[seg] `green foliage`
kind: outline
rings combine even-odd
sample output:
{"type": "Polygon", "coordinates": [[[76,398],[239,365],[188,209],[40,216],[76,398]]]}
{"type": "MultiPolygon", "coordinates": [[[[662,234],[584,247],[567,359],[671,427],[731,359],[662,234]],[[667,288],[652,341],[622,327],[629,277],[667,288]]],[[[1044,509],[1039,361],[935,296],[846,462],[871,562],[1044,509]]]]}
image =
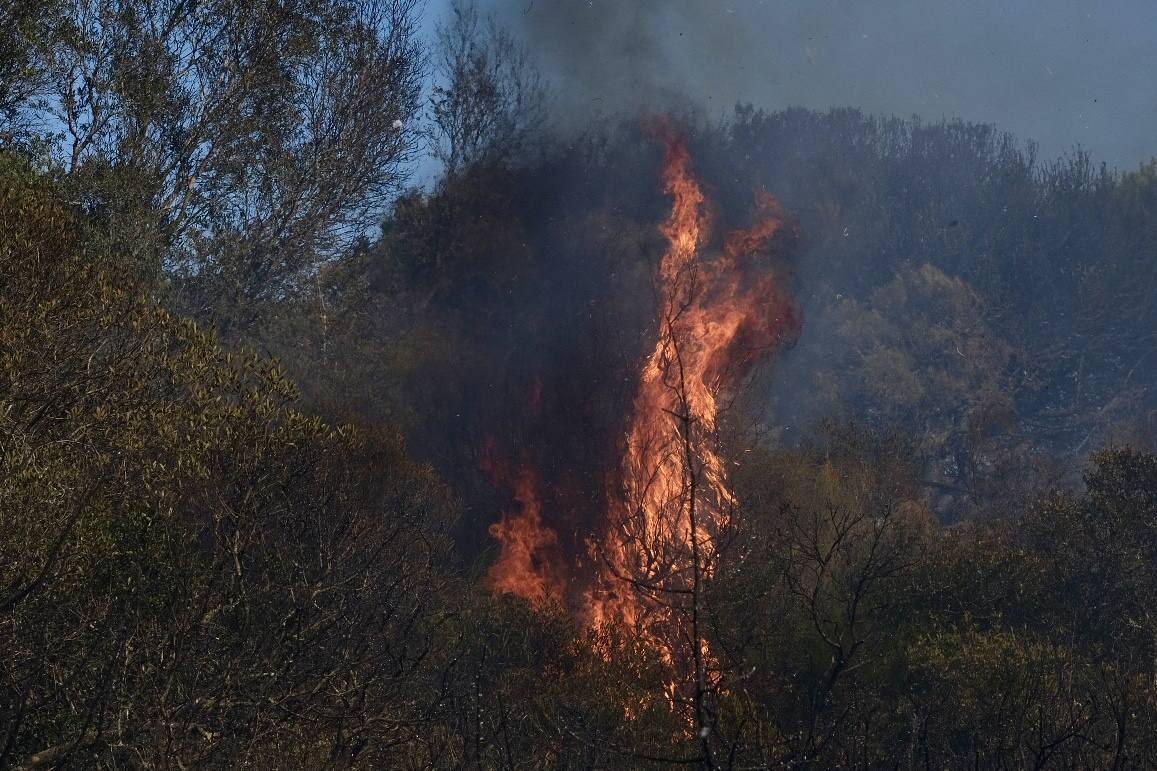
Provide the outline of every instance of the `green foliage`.
{"type": "Polygon", "coordinates": [[[1157,484],[1155,456],[1121,449],[1096,456],[1084,494],[1043,499],[1021,518],[939,530],[910,495],[920,488],[903,446],[843,429],[817,451],[784,454],[751,465],[744,473],[752,532],[742,536],[731,565],[714,579],[713,604],[725,693],[721,733],[732,730],[739,761],[779,768],[809,763],[824,768],[944,767],[1025,768],[1143,768],[1157,752],[1151,729],[1157,698],[1150,614],[1157,598],[1149,581],[1153,557],[1146,552],[1157,484]]]}
{"type": "Polygon", "coordinates": [[[1122,716],[1114,713],[1113,692],[1105,689],[1102,679],[1107,673],[1090,661],[1079,658],[1073,650],[1010,631],[981,632],[967,628],[924,636],[908,652],[913,668],[913,688],[919,702],[919,736],[914,738],[911,755],[930,754],[953,766],[976,764],[986,768],[1065,767],[1103,768],[1136,763],[1143,756],[1117,736],[1122,716]]]}
{"type": "Polygon", "coordinates": [[[740,482],[747,506],[735,560],[715,579],[713,608],[725,614],[715,622],[728,678],[723,687],[735,702],[736,719],[747,713],[758,728],[740,732],[734,739],[746,757],[774,764],[805,763],[840,757],[865,732],[882,732],[880,711],[898,696],[895,674],[909,630],[904,627],[916,596],[915,580],[933,534],[930,513],[920,504],[910,456],[901,442],[879,440],[847,428],[832,431],[828,445],[748,462],[740,482]]]}
{"type": "Polygon", "coordinates": [[[67,197],[87,207],[125,270],[169,290],[170,300],[200,318],[243,330],[260,312],[256,302],[298,293],[320,265],[344,253],[377,219],[403,179],[417,139],[415,124],[423,65],[416,41],[413,0],[251,2],[162,0],[69,0],[49,3],[5,0],[1,5],[0,140],[42,147],[46,165],[60,172],[67,197]]]}
{"type": "Polygon", "coordinates": [[[805,335],[776,371],[768,428],[798,443],[732,458],[740,508],[704,594],[712,699],[707,737],[692,736],[659,653],[615,631],[593,634],[560,608],[539,612],[456,574],[449,541],[456,534],[468,559],[483,549],[495,495],[475,469],[486,436],[554,472],[545,505],[574,516],[573,551],[600,505],[652,315],[645,299],[666,201],[655,190],[656,153],[634,130],[600,128],[532,159],[521,154],[538,85],[512,40],[460,14],[434,107],[451,172],[429,193],[399,197],[373,243],[363,236],[400,178],[419,73],[407,2],[333,3],[0,3],[9,25],[0,31],[0,631],[0,766],[280,767],[455,768],[648,768],[701,764],[703,748],[729,768],[1143,768],[1157,757],[1157,457],[1136,449],[1092,453],[1083,489],[1064,489],[1054,471],[1113,437],[1151,441],[1157,169],[1112,174],[1080,154],[1049,165],[991,127],[872,119],[854,111],[739,113],[733,122],[690,137],[726,229],[765,184],[797,215],[804,239],[776,264],[806,305],[805,335]],[[287,362],[228,347],[173,307],[206,316],[287,362]],[[465,528],[434,471],[411,461],[395,428],[438,466],[468,508],[465,528]],[[83,72],[84,93],[54,92],[62,68],[83,72]],[[45,122],[63,121],[64,136],[43,137],[45,122]]]}
{"type": "Polygon", "coordinates": [[[380,763],[414,735],[412,727],[433,695],[418,688],[441,611],[436,605],[448,512],[438,482],[406,458],[396,437],[329,425],[294,408],[296,389],[276,363],[248,353],[225,353],[212,335],[158,307],[85,252],[81,218],[56,199],[50,186],[16,165],[2,176],[0,246],[0,410],[2,445],[0,572],[0,701],[4,706],[5,759],[36,765],[81,764],[255,763],[269,747],[323,746],[328,757],[380,763]]]}

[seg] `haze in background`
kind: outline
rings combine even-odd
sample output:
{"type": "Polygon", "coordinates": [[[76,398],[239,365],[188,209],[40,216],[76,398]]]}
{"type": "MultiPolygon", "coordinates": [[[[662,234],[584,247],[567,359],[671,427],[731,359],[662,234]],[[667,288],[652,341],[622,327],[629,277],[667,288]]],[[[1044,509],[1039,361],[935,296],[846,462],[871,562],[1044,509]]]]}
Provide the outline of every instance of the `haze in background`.
{"type": "MultiPolygon", "coordinates": [[[[1081,145],[1097,160],[1129,169],[1157,154],[1157,95],[1152,74],[1157,63],[1157,5],[1150,0],[1013,2],[1008,0],[891,0],[869,3],[826,0],[483,0],[483,7],[520,32],[554,85],[558,119],[577,125],[596,114],[685,105],[688,98],[709,116],[728,115],[738,101],[764,108],[853,106],[871,112],[936,121],[944,117],[991,123],[1039,143],[1043,157],[1057,156],[1081,145]]],[[[446,10],[448,0],[432,0],[428,12],[431,22],[446,10]]]]}

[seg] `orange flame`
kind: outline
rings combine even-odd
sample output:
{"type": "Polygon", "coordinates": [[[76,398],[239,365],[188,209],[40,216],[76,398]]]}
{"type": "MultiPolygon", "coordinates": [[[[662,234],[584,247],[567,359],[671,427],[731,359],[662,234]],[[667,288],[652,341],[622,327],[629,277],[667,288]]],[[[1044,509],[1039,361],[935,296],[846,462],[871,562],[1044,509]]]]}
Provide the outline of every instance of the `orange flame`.
{"type": "Polygon", "coordinates": [[[679,657],[674,646],[687,641],[685,612],[698,582],[712,574],[736,504],[720,452],[717,421],[726,404],[760,358],[798,330],[798,313],[769,271],[750,271],[749,258],[765,250],[782,225],[777,202],[765,191],[757,196],[759,219],[753,227],[728,234],[714,260],[702,259],[712,229],[707,197],[691,171],[691,157],[685,144],[669,130],[662,130],[666,151],[663,168],[664,191],[673,196],[673,209],[661,229],[669,244],[659,267],[658,280],[661,292],[658,339],[644,366],[630,421],[618,487],[608,514],[608,528],[601,541],[592,545],[606,566],[586,598],[590,625],[616,624],[655,646],[669,664],[679,657]]]}
{"type": "MultiPolygon", "coordinates": [[[[753,264],[783,226],[779,205],[767,191],[757,193],[757,221],[753,226],[726,234],[708,259],[712,223],[708,198],[693,172],[688,146],[668,127],[660,126],[657,132],[666,145],[662,176],[664,192],[672,196],[672,210],[660,228],[668,243],[656,276],[660,292],[657,342],[643,366],[628,423],[621,466],[610,475],[605,531],[590,546],[597,565],[591,586],[583,596],[585,619],[594,630],[610,625],[652,648],[671,667],[688,657],[688,648],[705,660],[711,657],[702,638],[690,636],[687,608],[702,581],[712,576],[737,504],[721,454],[718,420],[758,361],[799,332],[799,312],[769,269],[753,264]]],[[[527,464],[512,468],[497,460],[492,441],[488,442],[482,468],[497,482],[511,489],[520,507],[489,528],[500,544],[500,554],[488,573],[494,592],[515,594],[539,608],[566,599],[569,576],[557,533],[543,523],[539,475],[527,464]]],[[[536,412],[542,404],[541,382],[534,383],[530,408],[536,412]]],[[[667,698],[677,701],[678,680],[670,679],[667,698]]]]}
{"type": "Polygon", "coordinates": [[[538,474],[526,463],[513,468],[498,460],[494,444],[491,440],[483,453],[482,468],[494,481],[511,488],[514,499],[521,505],[519,510],[504,513],[500,521],[491,525],[487,531],[500,543],[500,554],[488,571],[489,584],[495,593],[509,593],[527,600],[534,608],[541,609],[552,603],[561,603],[564,598],[567,578],[557,533],[543,523],[538,474]]]}

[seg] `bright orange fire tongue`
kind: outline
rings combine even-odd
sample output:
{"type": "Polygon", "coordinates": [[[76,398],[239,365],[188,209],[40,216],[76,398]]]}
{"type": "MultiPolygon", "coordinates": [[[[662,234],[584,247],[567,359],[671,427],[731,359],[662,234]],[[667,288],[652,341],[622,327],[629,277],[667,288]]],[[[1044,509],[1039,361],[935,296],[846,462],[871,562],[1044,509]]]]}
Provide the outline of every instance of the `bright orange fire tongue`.
{"type": "MultiPolygon", "coordinates": [[[[667,148],[662,173],[664,191],[673,197],[673,209],[661,229],[669,244],[659,269],[660,302],[656,345],[645,362],[629,419],[621,468],[610,474],[611,488],[603,534],[591,547],[599,565],[591,589],[586,592],[584,614],[593,629],[611,624],[661,651],[668,663],[680,658],[674,640],[688,639],[685,612],[700,583],[714,572],[721,538],[727,531],[736,504],[719,451],[717,423],[721,410],[756,363],[798,329],[798,313],[769,270],[748,263],[766,248],[781,226],[778,205],[767,192],[757,196],[759,219],[753,227],[728,234],[712,259],[703,259],[711,226],[705,193],[691,172],[691,159],[685,143],[669,130],[659,130],[667,148]]],[[[556,532],[543,523],[537,477],[530,466],[511,468],[496,462],[493,447],[488,447],[483,470],[512,492],[521,506],[489,529],[502,548],[488,575],[495,592],[516,594],[538,607],[566,598],[567,574],[556,532]]]]}
{"type": "Polygon", "coordinates": [[[504,513],[500,521],[490,526],[489,534],[500,542],[500,554],[489,570],[488,576],[492,590],[498,593],[509,593],[527,600],[536,608],[541,609],[551,602],[562,602],[566,585],[566,572],[556,531],[543,524],[538,477],[533,468],[525,464],[515,467],[503,463],[498,457],[496,445],[491,440],[484,449],[481,468],[496,483],[511,489],[521,509],[504,513]]]}
{"type": "Polygon", "coordinates": [[[705,193],[691,172],[691,159],[684,142],[665,131],[664,191],[674,197],[672,212],[661,228],[669,243],[659,269],[661,297],[657,342],[644,367],[629,424],[619,484],[622,495],[612,497],[605,536],[594,547],[606,567],[588,598],[588,614],[591,625],[615,624],[667,649],[678,633],[697,582],[712,575],[720,542],[728,527],[736,504],[719,451],[717,424],[721,407],[760,358],[798,329],[795,307],[777,285],[770,271],[752,271],[744,260],[765,249],[781,225],[775,200],[765,192],[758,197],[760,219],[754,227],[729,234],[714,259],[704,260],[701,253],[711,234],[705,193]]]}

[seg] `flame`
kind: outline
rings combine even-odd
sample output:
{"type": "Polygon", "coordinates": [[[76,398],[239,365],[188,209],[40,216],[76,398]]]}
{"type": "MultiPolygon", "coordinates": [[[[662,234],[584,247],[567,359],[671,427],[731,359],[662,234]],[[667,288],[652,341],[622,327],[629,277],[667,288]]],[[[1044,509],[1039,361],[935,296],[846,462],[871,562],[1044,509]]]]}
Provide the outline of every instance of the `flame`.
{"type": "MultiPolygon", "coordinates": [[[[662,180],[664,192],[672,197],[672,209],[660,228],[668,244],[657,271],[658,298],[657,341],[643,365],[628,421],[620,466],[608,474],[608,504],[603,531],[589,544],[595,573],[582,597],[582,612],[591,629],[611,628],[654,650],[671,671],[691,658],[712,659],[703,635],[690,629],[692,605],[700,603],[702,582],[713,576],[737,506],[721,452],[718,423],[756,364],[799,332],[799,312],[767,266],[755,263],[784,225],[780,208],[769,192],[756,193],[756,224],[711,241],[712,220],[707,194],[692,172],[691,156],[685,142],[666,125],[655,131],[665,144],[662,180]]],[[[513,467],[497,462],[492,441],[484,454],[483,468],[494,480],[511,489],[520,509],[506,513],[489,531],[500,543],[500,554],[488,573],[493,591],[517,595],[539,608],[567,598],[569,575],[557,532],[543,523],[539,476],[528,463],[513,467]]],[[[536,415],[543,405],[541,381],[534,381],[529,408],[536,415]]],[[[680,700],[680,680],[674,675],[668,679],[666,698],[673,704],[680,700]]]]}
{"type": "Polygon", "coordinates": [[[610,623],[630,631],[658,650],[668,665],[687,656],[688,645],[699,645],[702,656],[709,656],[701,636],[689,637],[687,615],[703,580],[711,577],[738,501],[729,486],[719,444],[718,423],[722,411],[759,360],[798,331],[798,313],[769,270],[753,271],[749,258],[765,250],[782,225],[779,206],[768,192],[757,194],[758,221],[752,227],[727,234],[713,259],[703,258],[712,226],[707,197],[691,170],[691,158],[685,142],[668,129],[659,132],[666,145],[662,179],[664,191],[673,197],[672,211],[660,229],[669,243],[658,270],[660,297],[657,342],[644,364],[626,435],[625,450],[603,537],[591,545],[604,566],[587,598],[587,621],[596,628],[610,623]]]}
{"type": "Polygon", "coordinates": [[[481,467],[496,483],[510,488],[514,498],[520,505],[519,510],[504,512],[499,522],[492,524],[487,531],[500,543],[500,554],[488,571],[488,578],[492,591],[499,594],[506,593],[521,597],[540,610],[552,603],[561,603],[565,595],[567,576],[557,532],[543,523],[539,478],[533,467],[524,463],[513,467],[499,460],[494,441],[489,440],[483,454],[481,467]]]}

